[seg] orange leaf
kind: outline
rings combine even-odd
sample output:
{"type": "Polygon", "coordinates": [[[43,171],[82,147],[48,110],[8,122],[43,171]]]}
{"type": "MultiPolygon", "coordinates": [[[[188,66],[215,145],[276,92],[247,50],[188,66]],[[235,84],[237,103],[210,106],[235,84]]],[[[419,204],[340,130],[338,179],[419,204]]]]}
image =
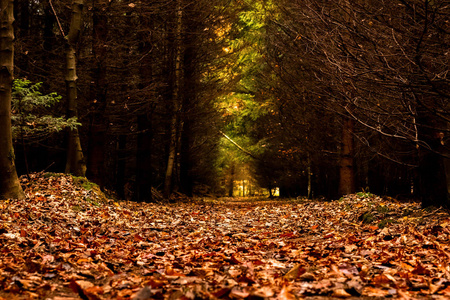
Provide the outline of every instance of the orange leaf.
{"type": "Polygon", "coordinates": [[[291,232],[283,234],[280,235],[281,239],[283,237],[292,237],[295,235],[291,232]]]}
{"type": "Polygon", "coordinates": [[[296,299],[296,297],[292,294],[291,294],[289,290],[290,290],[288,286],[286,285],[284,285],[282,289],[278,295],[277,299],[282,300],[289,300],[296,299]]]}
{"type": "Polygon", "coordinates": [[[171,276],[185,276],[185,275],[176,271],[170,266],[168,266],[167,268],[166,266],[165,274],[171,276]]]}
{"type": "Polygon", "coordinates": [[[137,242],[144,240],[143,239],[137,232],[134,236],[134,241],[137,242]]]}
{"type": "Polygon", "coordinates": [[[391,283],[392,281],[392,280],[383,274],[381,274],[373,277],[372,281],[373,283],[378,285],[391,283]]]}
{"type": "Polygon", "coordinates": [[[438,292],[438,294],[443,294],[441,295],[449,296],[450,298],[450,286],[447,286],[446,288],[438,292]]]}
{"type": "Polygon", "coordinates": [[[147,282],[147,285],[151,286],[154,289],[159,288],[165,285],[166,283],[167,285],[167,281],[155,279],[152,279],[147,282]]]}
{"type": "Polygon", "coordinates": [[[237,259],[233,253],[231,256],[231,259],[229,261],[234,264],[241,264],[242,262],[237,259]]]}
{"type": "Polygon", "coordinates": [[[264,265],[265,263],[260,260],[256,260],[251,262],[256,266],[260,265],[264,265]]]}
{"type": "Polygon", "coordinates": [[[87,262],[91,261],[90,260],[85,258],[81,258],[77,260],[78,265],[79,264],[87,262]]]}

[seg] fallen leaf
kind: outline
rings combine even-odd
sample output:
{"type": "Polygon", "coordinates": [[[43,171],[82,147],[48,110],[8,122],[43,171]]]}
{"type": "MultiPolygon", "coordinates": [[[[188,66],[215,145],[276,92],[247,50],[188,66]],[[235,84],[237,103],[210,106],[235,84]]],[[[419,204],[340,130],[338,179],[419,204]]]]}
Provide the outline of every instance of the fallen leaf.
{"type": "Polygon", "coordinates": [[[340,298],[347,298],[353,296],[347,292],[343,289],[336,289],[334,290],[333,291],[332,296],[340,298]]]}
{"type": "Polygon", "coordinates": [[[306,271],[301,265],[297,264],[283,276],[285,279],[290,280],[294,280],[296,279],[306,271]]]}

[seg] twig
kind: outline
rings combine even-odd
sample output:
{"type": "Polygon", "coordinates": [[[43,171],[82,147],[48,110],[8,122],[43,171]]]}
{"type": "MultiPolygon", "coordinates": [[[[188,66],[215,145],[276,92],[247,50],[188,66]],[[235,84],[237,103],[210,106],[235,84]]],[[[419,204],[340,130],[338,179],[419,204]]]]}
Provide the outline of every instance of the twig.
{"type": "Polygon", "coordinates": [[[54,8],[51,0],[49,0],[49,3],[55,17],[58,24],[59,29],[63,37],[65,37],[65,34],[61,24],[54,8]]]}
{"type": "Polygon", "coordinates": [[[223,132],[219,130],[220,133],[229,141],[240,150],[251,157],[255,159],[259,159],[257,157],[252,154],[252,153],[247,150],[243,148],[233,140],[229,137],[223,132]]]}

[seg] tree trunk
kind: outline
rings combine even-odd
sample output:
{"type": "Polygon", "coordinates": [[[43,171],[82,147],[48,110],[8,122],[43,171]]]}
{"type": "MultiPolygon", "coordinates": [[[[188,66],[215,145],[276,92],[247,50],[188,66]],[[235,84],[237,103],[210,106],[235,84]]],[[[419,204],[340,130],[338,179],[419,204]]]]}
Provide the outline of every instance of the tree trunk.
{"type": "Polygon", "coordinates": [[[311,159],[309,154],[308,152],[307,159],[307,198],[310,199],[311,199],[312,195],[312,182],[311,159]]]}
{"type": "Polygon", "coordinates": [[[180,184],[181,192],[188,196],[193,196],[193,178],[191,172],[192,166],[191,147],[191,127],[189,117],[184,118],[182,134],[181,139],[180,162],[180,184]]]}
{"type": "Polygon", "coordinates": [[[126,180],[126,171],[127,163],[126,159],[127,157],[126,153],[127,145],[127,135],[119,135],[118,137],[116,150],[117,156],[117,173],[115,190],[116,190],[119,196],[123,199],[129,198],[132,193],[132,187],[129,182],[131,182],[126,180]]]}
{"type": "Polygon", "coordinates": [[[92,71],[92,76],[90,117],[90,125],[88,139],[87,164],[87,177],[98,185],[103,188],[105,179],[105,159],[106,131],[107,127],[105,118],[106,96],[107,91],[106,74],[106,41],[108,34],[108,30],[107,17],[105,11],[107,2],[103,0],[98,2],[96,7],[94,4],[93,15],[93,43],[94,67],[92,71]]]}
{"type": "Polygon", "coordinates": [[[421,184],[422,206],[425,207],[434,206],[438,207],[442,206],[446,207],[450,207],[448,187],[447,186],[446,165],[444,157],[438,153],[431,151],[423,150],[419,167],[419,173],[421,184]]]}
{"type": "Polygon", "coordinates": [[[175,60],[175,82],[172,99],[173,100],[171,121],[170,126],[170,141],[169,152],[165,176],[164,189],[163,196],[168,199],[172,191],[173,176],[176,159],[178,132],[179,123],[180,99],[180,95],[182,75],[181,68],[182,52],[181,45],[183,13],[181,5],[181,0],[177,0],[176,19],[177,25],[175,39],[175,47],[176,51],[175,60]]]}
{"type": "Polygon", "coordinates": [[[233,197],[234,187],[235,171],[235,167],[234,163],[233,163],[230,168],[230,173],[228,185],[228,195],[229,197],[233,197]]]}
{"type": "Polygon", "coordinates": [[[152,124],[151,120],[147,114],[138,116],[137,120],[138,124],[137,148],[136,167],[136,197],[138,201],[152,202],[152,195],[151,191],[152,183],[152,141],[153,139],[152,124]]]}
{"type": "MultiPolygon", "coordinates": [[[[152,202],[153,196],[151,191],[153,183],[153,173],[155,168],[152,160],[154,149],[153,145],[154,139],[152,119],[154,110],[156,105],[153,103],[155,95],[152,90],[148,95],[146,101],[143,105],[142,109],[144,113],[137,116],[137,124],[138,128],[136,158],[136,201],[152,202]]],[[[140,80],[138,88],[143,90],[154,84],[154,80],[153,63],[156,58],[152,50],[154,44],[153,35],[147,36],[147,32],[142,32],[140,38],[139,51],[144,57],[139,68],[140,80]]],[[[152,29],[154,28],[153,18],[145,15],[140,15],[142,26],[152,29]]]]}
{"type": "MultiPolygon", "coordinates": [[[[73,0],[72,15],[70,26],[69,33],[66,37],[66,75],[65,75],[68,112],[67,118],[73,117],[78,115],[77,110],[77,84],[76,61],[76,53],[75,46],[78,42],[82,23],[82,13],[84,2],[83,0],[73,0]]],[[[78,128],[69,131],[68,143],[67,158],[65,173],[71,173],[77,176],[85,176],[86,169],[78,128]]]]}
{"type": "Polygon", "coordinates": [[[16,28],[16,35],[21,37],[22,38],[29,36],[30,26],[30,22],[31,18],[30,9],[31,7],[29,1],[17,1],[15,6],[16,14],[15,16],[16,20],[16,24],[18,25],[16,28]]]}
{"type": "Polygon", "coordinates": [[[178,119],[175,115],[174,117],[173,115],[170,128],[170,140],[169,153],[165,176],[164,188],[164,192],[163,194],[166,199],[169,198],[170,195],[172,191],[172,187],[173,175],[175,163],[176,156],[177,126],[178,119]]]}
{"type": "Polygon", "coordinates": [[[47,52],[46,55],[52,55],[51,51],[52,51],[55,43],[54,42],[55,34],[53,29],[54,29],[56,18],[54,14],[51,9],[50,5],[47,0],[45,3],[44,10],[45,19],[43,31],[43,49],[47,52]]]}
{"type": "Polygon", "coordinates": [[[14,19],[13,14],[14,0],[1,0],[0,5],[1,9],[0,14],[0,20],[1,24],[0,29],[0,199],[17,198],[24,198],[24,194],[17,175],[14,159],[14,151],[12,143],[11,122],[11,98],[14,64],[13,60],[14,54],[14,36],[13,23],[14,19]]]}
{"type": "Polygon", "coordinates": [[[342,129],[341,146],[340,171],[340,176],[338,194],[343,195],[354,193],[356,188],[355,186],[354,167],[354,145],[353,136],[354,124],[354,120],[350,119],[345,119],[343,125],[342,129]]]}
{"type": "Polygon", "coordinates": [[[419,129],[419,136],[423,143],[426,147],[419,149],[419,167],[418,169],[420,181],[420,192],[422,199],[422,206],[425,207],[434,206],[438,207],[442,206],[450,208],[448,178],[450,176],[449,171],[449,164],[448,160],[445,156],[449,154],[444,143],[444,133],[437,128],[446,128],[446,126],[437,121],[435,116],[426,116],[421,118],[421,124],[428,124],[419,129]]]}
{"type": "Polygon", "coordinates": [[[192,127],[194,119],[191,115],[194,111],[193,104],[195,102],[198,85],[198,81],[195,70],[195,64],[198,63],[194,41],[196,41],[196,37],[189,32],[195,32],[195,29],[189,27],[185,36],[185,45],[183,61],[183,76],[184,80],[183,89],[183,99],[182,106],[183,110],[182,117],[182,124],[180,152],[180,187],[182,192],[188,196],[192,196],[193,194],[194,180],[192,170],[194,164],[193,159],[193,137],[192,139],[193,132],[192,127]]]}

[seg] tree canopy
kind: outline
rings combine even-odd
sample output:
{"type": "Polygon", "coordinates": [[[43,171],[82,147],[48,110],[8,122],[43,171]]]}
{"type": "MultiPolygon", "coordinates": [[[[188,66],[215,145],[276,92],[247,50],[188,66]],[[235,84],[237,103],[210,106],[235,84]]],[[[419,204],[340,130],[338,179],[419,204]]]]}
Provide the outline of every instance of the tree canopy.
{"type": "Polygon", "coordinates": [[[447,205],[449,168],[447,143],[449,86],[448,77],[448,4],[445,0],[349,1],[296,0],[292,1],[197,1],[179,0],[166,2],[100,1],[89,2],[73,1],[18,1],[15,6],[16,77],[40,84],[24,83],[17,87],[16,95],[28,90],[30,94],[14,98],[13,109],[14,134],[23,137],[15,140],[17,157],[45,157],[25,163],[20,158],[16,163],[20,173],[45,169],[60,170],[67,160],[65,152],[82,154],[74,161],[86,165],[88,177],[104,188],[115,190],[122,197],[142,201],[152,201],[151,187],[161,189],[169,199],[171,193],[233,195],[246,184],[250,194],[278,188],[281,196],[334,197],[363,190],[395,196],[422,197],[424,205],[447,205]],[[62,128],[67,128],[79,138],[79,143],[63,137],[62,128]],[[45,112],[40,102],[53,105],[51,114],[45,112]],[[17,147],[26,141],[37,140],[38,144],[17,147]]]}

